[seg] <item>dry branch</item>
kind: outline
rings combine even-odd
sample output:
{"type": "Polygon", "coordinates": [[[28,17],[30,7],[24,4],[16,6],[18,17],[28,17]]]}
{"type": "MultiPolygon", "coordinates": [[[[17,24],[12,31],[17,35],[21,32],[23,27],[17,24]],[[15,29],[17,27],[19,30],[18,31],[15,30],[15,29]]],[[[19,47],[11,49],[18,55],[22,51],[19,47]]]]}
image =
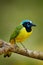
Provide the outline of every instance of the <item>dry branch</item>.
{"type": "Polygon", "coordinates": [[[27,53],[25,49],[22,49],[16,46],[12,46],[11,44],[6,42],[2,40],[0,40],[0,55],[8,52],[9,50],[9,52],[13,52],[21,55],[33,58],[41,60],[43,60],[43,52],[34,51],[30,50],[27,49],[27,53]]]}

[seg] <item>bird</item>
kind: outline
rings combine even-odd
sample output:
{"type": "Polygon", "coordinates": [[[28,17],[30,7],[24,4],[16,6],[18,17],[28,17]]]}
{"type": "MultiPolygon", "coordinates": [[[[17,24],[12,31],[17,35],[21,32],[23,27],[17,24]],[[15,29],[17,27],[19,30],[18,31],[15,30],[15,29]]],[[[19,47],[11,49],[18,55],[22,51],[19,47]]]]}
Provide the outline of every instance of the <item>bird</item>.
{"type": "MultiPolygon", "coordinates": [[[[25,48],[26,51],[26,49],[25,47],[22,43],[22,42],[28,38],[29,38],[29,37],[32,33],[32,27],[35,27],[36,25],[37,24],[33,24],[31,20],[23,20],[15,29],[10,38],[9,42],[13,45],[17,43],[21,43],[24,48],[25,48]]],[[[4,53],[4,57],[10,57],[11,56],[11,52],[9,52],[5,54],[4,53]]]]}

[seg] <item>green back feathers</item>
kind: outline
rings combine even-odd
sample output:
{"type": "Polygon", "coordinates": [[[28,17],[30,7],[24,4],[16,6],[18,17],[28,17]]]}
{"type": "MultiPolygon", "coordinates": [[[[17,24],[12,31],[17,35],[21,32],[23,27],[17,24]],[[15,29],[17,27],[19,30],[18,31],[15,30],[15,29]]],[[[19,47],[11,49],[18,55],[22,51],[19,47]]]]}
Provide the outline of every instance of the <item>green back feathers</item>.
{"type": "Polygon", "coordinates": [[[10,40],[13,39],[15,39],[19,33],[20,31],[23,27],[24,26],[21,25],[17,26],[10,38],[10,40]]]}

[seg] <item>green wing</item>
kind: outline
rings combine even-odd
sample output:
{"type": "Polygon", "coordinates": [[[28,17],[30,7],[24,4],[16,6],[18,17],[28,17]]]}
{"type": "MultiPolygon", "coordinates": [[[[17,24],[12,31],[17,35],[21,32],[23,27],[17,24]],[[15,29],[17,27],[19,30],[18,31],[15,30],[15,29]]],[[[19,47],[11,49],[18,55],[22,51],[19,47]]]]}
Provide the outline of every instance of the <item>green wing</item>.
{"type": "Polygon", "coordinates": [[[11,34],[10,40],[13,39],[15,39],[19,33],[20,31],[23,27],[24,26],[21,25],[17,26],[15,30],[12,35],[11,34]]]}

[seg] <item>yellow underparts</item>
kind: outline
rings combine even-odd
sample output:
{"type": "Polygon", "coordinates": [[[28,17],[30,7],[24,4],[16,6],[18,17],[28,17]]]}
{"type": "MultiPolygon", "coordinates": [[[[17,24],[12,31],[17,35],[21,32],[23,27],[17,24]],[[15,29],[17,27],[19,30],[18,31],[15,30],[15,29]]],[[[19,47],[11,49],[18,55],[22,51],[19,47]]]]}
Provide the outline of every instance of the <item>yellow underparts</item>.
{"type": "Polygon", "coordinates": [[[18,36],[15,38],[16,42],[22,42],[31,35],[32,31],[31,32],[27,32],[25,28],[26,27],[23,27],[20,32],[18,36]]]}

